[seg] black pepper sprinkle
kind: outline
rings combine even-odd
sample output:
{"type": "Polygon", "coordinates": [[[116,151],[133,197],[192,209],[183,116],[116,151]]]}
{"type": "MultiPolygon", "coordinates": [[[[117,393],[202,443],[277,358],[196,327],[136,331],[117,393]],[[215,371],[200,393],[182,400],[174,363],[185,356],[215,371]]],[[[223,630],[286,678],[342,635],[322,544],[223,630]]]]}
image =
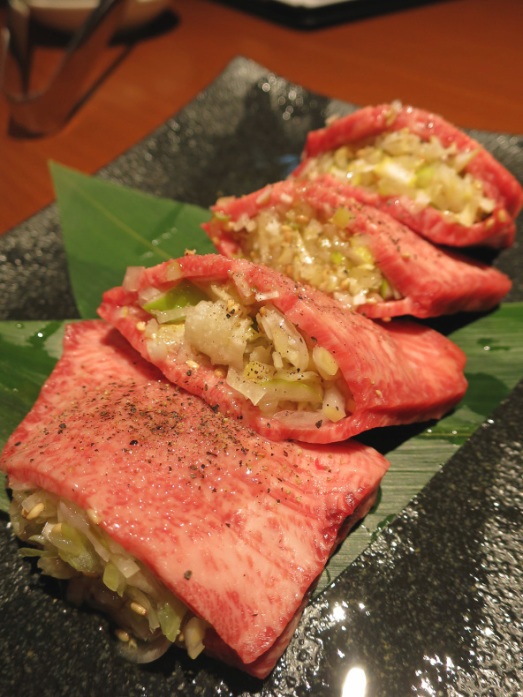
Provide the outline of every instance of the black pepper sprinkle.
{"type": "Polygon", "coordinates": [[[211,407],[211,409],[216,413],[217,413],[219,408],[219,404],[217,404],[211,407]]]}
{"type": "Polygon", "coordinates": [[[191,570],[187,570],[184,574],[184,578],[187,580],[189,580],[190,579],[192,575],[192,571],[191,570]]]}
{"type": "Polygon", "coordinates": [[[130,445],[133,446],[134,446],[138,445],[138,441],[136,440],[132,440],[131,442],[130,440],[130,445]]]}
{"type": "Polygon", "coordinates": [[[322,420],[318,420],[320,421],[316,422],[315,427],[319,429],[322,425],[322,420]]]}

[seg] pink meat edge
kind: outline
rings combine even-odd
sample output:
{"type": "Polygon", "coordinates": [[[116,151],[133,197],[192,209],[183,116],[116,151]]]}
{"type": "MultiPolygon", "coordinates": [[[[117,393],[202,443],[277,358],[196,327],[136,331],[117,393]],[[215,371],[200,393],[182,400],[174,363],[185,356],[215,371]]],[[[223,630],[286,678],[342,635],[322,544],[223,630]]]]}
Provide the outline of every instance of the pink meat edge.
{"type": "Polygon", "coordinates": [[[454,252],[435,246],[383,211],[357,202],[351,195],[351,190],[328,174],[311,181],[288,180],[270,185],[256,192],[237,198],[224,199],[212,208],[215,215],[211,221],[202,226],[221,254],[233,258],[244,256],[240,244],[227,229],[224,220],[238,221],[244,217],[253,218],[260,212],[292,199],[302,201],[312,206],[314,210],[326,212],[343,206],[353,214],[354,218],[347,226],[349,234],[362,233],[368,237],[370,248],[382,273],[403,297],[398,300],[391,300],[378,303],[366,303],[351,309],[373,319],[410,315],[421,319],[463,311],[476,312],[489,310],[496,306],[513,286],[510,279],[498,270],[454,252]]]}
{"type": "Polygon", "coordinates": [[[432,134],[437,136],[445,147],[454,141],[460,151],[479,150],[465,169],[484,183],[486,195],[494,199],[496,203],[495,209],[488,218],[467,228],[457,223],[447,223],[435,209],[425,208],[420,212],[408,197],[387,198],[354,186],[352,195],[362,202],[379,208],[389,213],[418,233],[436,243],[460,247],[482,245],[498,249],[512,246],[515,234],[514,221],[523,204],[523,191],[518,181],[478,142],[438,115],[406,105],[397,111],[390,103],[373,107],[367,107],[335,120],[324,128],[309,132],[300,164],[290,176],[301,177],[305,175],[309,159],[347,143],[378,135],[383,132],[400,130],[406,128],[424,140],[428,140],[432,134]]]}
{"type": "MultiPolygon", "coordinates": [[[[309,602],[319,580],[318,577],[305,595],[298,609],[282,633],[268,650],[251,663],[245,664],[234,651],[222,641],[213,629],[207,632],[205,638],[205,653],[210,656],[262,680],[268,677],[287,648],[298,626],[304,610],[309,602]]],[[[356,524],[366,516],[376,503],[379,486],[370,491],[368,495],[346,520],[340,531],[331,556],[335,554],[337,548],[356,524]]]]}
{"type": "MultiPolygon", "coordinates": [[[[163,287],[171,263],[178,263],[183,277],[189,279],[208,278],[215,279],[239,275],[242,283],[263,289],[278,287],[285,291],[285,295],[272,302],[310,337],[316,335],[320,346],[324,339],[327,350],[339,353],[338,339],[339,323],[349,321],[361,329],[377,348],[381,341],[390,350],[398,335],[403,355],[412,359],[411,368],[422,368],[412,346],[426,354],[423,358],[439,364],[450,374],[452,380],[446,380],[443,392],[434,379],[425,379],[426,397],[432,400],[426,407],[409,399],[389,412],[379,389],[370,390],[365,397],[366,404],[338,422],[324,423],[321,417],[315,426],[305,428],[299,413],[296,419],[299,425],[293,426],[288,419],[265,418],[247,399],[231,388],[209,367],[189,372],[180,362],[151,359],[142,333],[136,329],[136,317],[130,318],[121,312],[121,307],[134,302],[134,293],[115,288],[105,293],[98,314],[116,326],[146,359],[155,362],[167,378],[236,418],[243,418],[245,423],[262,435],[275,440],[292,439],[315,443],[327,443],[344,440],[363,431],[378,427],[439,418],[459,402],[466,389],[466,381],[461,370],[465,361],[464,354],[449,340],[436,332],[408,323],[411,346],[402,345],[405,332],[391,332],[391,328],[377,325],[358,314],[345,315],[336,303],[320,292],[306,289],[316,302],[316,306],[299,293],[303,287],[265,267],[258,267],[244,260],[229,260],[218,255],[196,256],[190,255],[173,262],[167,262],[143,271],[137,282],[139,289],[150,286],[163,287]],[[317,321],[318,312],[324,319],[335,311],[326,326],[319,327],[317,321]]],[[[345,376],[352,393],[355,394],[352,372],[342,363],[339,367],[345,376]]],[[[347,359],[353,360],[352,354],[343,353],[347,359]]],[[[401,395],[406,390],[401,386],[401,395]]],[[[416,393],[420,392],[417,382],[416,393]]]]}
{"type": "MultiPolygon", "coordinates": [[[[347,520],[348,522],[338,530],[338,536],[333,545],[335,547],[341,537],[345,535],[348,529],[350,522],[358,519],[366,514],[373,502],[375,494],[379,486],[379,480],[373,489],[368,491],[365,498],[360,503],[358,508],[351,514],[347,520]]],[[[37,420],[42,416],[37,412],[20,426],[11,437],[9,443],[9,447],[16,449],[17,442],[23,435],[25,424],[31,422],[32,418],[37,420]]],[[[140,369],[145,371],[147,380],[158,376],[152,366],[142,365],[140,369]]],[[[102,322],[84,322],[83,327],[88,327],[95,326],[99,328],[104,327],[104,331],[107,331],[102,322]]],[[[253,670],[261,674],[266,668],[262,668],[257,665],[253,670]]],[[[267,665],[268,657],[267,655],[264,660],[264,664],[267,665]]],[[[69,339],[66,334],[66,341],[69,339]]],[[[5,450],[9,450],[8,445],[5,450]]]]}

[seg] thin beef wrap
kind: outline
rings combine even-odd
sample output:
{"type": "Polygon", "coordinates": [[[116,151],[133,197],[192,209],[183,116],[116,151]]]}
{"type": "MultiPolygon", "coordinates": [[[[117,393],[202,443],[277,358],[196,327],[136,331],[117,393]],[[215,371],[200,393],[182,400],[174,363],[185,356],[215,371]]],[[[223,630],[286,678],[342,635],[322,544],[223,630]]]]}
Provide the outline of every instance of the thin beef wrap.
{"type": "Polygon", "coordinates": [[[220,414],[198,398],[172,386],[153,365],[143,360],[113,328],[97,319],[68,326],[62,356],[30,413],[8,440],[0,460],[12,492],[11,516],[15,533],[34,547],[22,547],[22,555],[36,556],[42,572],[69,581],[69,597],[80,604],[83,600],[112,614],[124,654],[140,663],[160,656],[173,642],[186,649],[194,659],[202,650],[260,678],[268,674],[287,645],[311,589],[329,557],[352,524],[368,512],[389,463],[373,449],[354,442],[331,447],[273,443],[220,414]]]}
{"type": "Polygon", "coordinates": [[[351,189],[351,194],[361,202],[380,208],[428,239],[438,244],[461,247],[473,245],[484,245],[496,248],[508,247],[514,242],[515,219],[521,207],[523,195],[519,182],[477,141],[439,116],[417,108],[394,103],[367,107],[331,122],[327,127],[308,133],[301,164],[294,173],[295,177],[314,178],[320,174],[328,173],[345,182],[351,189]]]}
{"type": "Polygon", "coordinates": [[[380,318],[407,315],[423,318],[464,311],[485,311],[498,304],[511,287],[511,280],[498,270],[435,246],[380,210],[357,202],[351,195],[351,190],[328,174],[311,181],[290,180],[269,185],[259,191],[237,198],[221,199],[214,207],[212,220],[203,226],[220,253],[232,258],[242,256],[256,263],[267,265],[301,283],[308,283],[330,295],[343,304],[369,317],[380,318]]]}
{"type": "Polygon", "coordinates": [[[277,440],[291,438],[309,442],[325,443],[339,441],[374,427],[417,422],[441,417],[460,400],[466,389],[463,352],[448,339],[434,331],[410,322],[391,321],[381,325],[347,309],[321,292],[299,284],[268,268],[243,260],[231,260],[219,255],[189,255],[148,269],[136,268],[128,270],[123,286],[106,291],[98,314],[113,324],[143,356],[159,367],[168,379],[205,399],[210,405],[228,415],[239,419],[263,435],[277,440]]]}

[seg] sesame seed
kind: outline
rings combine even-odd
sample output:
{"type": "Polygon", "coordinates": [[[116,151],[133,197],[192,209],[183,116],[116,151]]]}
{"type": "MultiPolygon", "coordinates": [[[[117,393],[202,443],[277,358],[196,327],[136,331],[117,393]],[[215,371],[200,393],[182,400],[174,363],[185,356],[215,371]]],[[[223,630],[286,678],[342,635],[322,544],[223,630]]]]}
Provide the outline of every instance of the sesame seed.
{"type": "Polygon", "coordinates": [[[40,502],[31,508],[31,509],[25,516],[27,520],[32,520],[36,518],[41,514],[44,509],[44,503],[40,502]]]}
{"type": "Polygon", "coordinates": [[[144,616],[148,613],[145,607],[139,603],[135,601],[132,601],[129,606],[132,611],[139,615],[144,616]]]}
{"type": "Polygon", "coordinates": [[[121,641],[125,643],[129,642],[130,638],[131,638],[128,632],[122,629],[116,629],[115,632],[116,637],[121,641]]]}
{"type": "Polygon", "coordinates": [[[88,519],[94,524],[99,524],[101,520],[100,516],[97,513],[94,509],[89,509],[86,511],[88,519]]]}

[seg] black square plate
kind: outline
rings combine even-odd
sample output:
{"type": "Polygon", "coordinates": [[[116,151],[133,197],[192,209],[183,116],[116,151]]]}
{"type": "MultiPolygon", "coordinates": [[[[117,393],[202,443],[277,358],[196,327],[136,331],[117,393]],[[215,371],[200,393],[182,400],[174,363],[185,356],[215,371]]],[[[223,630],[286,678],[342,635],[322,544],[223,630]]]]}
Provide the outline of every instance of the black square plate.
{"type": "MultiPolygon", "coordinates": [[[[5,517],[0,519],[0,693],[6,697],[137,697],[285,695],[342,696],[342,685],[350,668],[360,667],[366,675],[367,692],[346,689],[342,697],[397,697],[449,694],[516,695],[523,682],[523,606],[522,525],[523,519],[522,454],[523,388],[521,384],[393,523],[307,609],[288,650],[270,677],[262,683],[204,657],[192,662],[173,649],[155,663],[142,666],[130,665],[118,656],[106,622],[96,614],[67,606],[61,585],[30,572],[29,562],[20,560],[5,517]]],[[[178,114],[98,174],[102,177],[157,195],[208,206],[220,195],[247,193],[286,176],[297,163],[308,130],[322,126],[327,116],[347,113],[357,107],[311,93],[245,58],[237,58],[210,86],[178,114]]],[[[0,238],[0,319],[61,319],[78,317],[68,279],[57,209],[55,203],[0,238]]],[[[523,138],[476,131],[472,133],[523,182],[523,138]]],[[[520,243],[496,257],[494,264],[510,275],[515,285],[506,301],[523,301],[523,260],[520,243]]]]}

